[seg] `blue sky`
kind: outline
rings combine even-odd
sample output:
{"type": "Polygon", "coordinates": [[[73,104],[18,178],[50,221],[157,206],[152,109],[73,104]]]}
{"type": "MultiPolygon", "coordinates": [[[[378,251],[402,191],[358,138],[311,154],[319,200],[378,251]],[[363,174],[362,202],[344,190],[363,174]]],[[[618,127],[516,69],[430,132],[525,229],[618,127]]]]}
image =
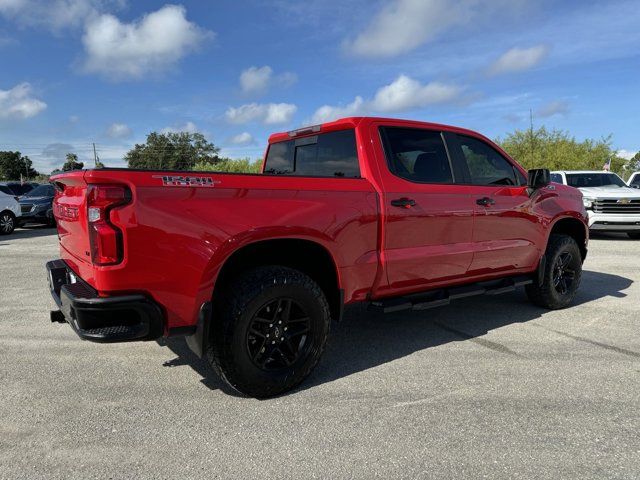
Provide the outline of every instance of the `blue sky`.
{"type": "Polygon", "coordinates": [[[121,0],[0,0],[0,149],[21,150],[44,173],[60,166],[67,151],[76,152],[84,162],[91,160],[94,141],[102,161],[110,166],[123,165],[122,156],[135,142],[142,142],[150,131],[186,130],[202,132],[230,157],[261,157],[268,134],[342,116],[373,115],[418,119],[458,125],[477,130],[493,138],[528,127],[531,108],[536,126],[565,129],[580,139],[613,135],[613,145],[625,156],[640,150],[640,1],[454,0],[304,0],[187,1],[179,3],[121,0]]]}

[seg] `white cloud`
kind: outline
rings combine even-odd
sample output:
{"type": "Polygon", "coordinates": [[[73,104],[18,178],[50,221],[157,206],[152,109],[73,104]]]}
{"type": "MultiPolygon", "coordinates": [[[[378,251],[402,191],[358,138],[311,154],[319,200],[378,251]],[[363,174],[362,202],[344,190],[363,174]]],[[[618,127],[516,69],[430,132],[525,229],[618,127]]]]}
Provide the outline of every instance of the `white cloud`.
{"type": "Polygon", "coordinates": [[[234,136],[230,139],[231,143],[235,144],[236,145],[247,145],[254,144],[255,140],[253,136],[248,132],[244,132],[234,136]]]}
{"type": "Polygon", "coordinates": [[[0,0],[0,14],[25,26],[38,26],[43,25],[56,32],[69,28],[82,26],[87,18],[98,15],[104,8],[121,8],[125,5],[125,0],[0,0]]]}
{"type": "Polygon", "coordinates": [[[632,151],[624,149],[621,149],[616,152],[616,156],[623,158],[627,160],[629,160],[635,156],[638,152],[636,151],[632,151]]]}
{"type": "Polygon", "coordinates": [[[362,115],[366,114],[367,106],[361,96],[356,96],[353,102],[350,103],[345,106],[339,106],[324,105],[317,109],[310,120],[304,123],[311,124],[316,124],[328,122],[339,118],[362,115]]]}
{"type": "Polygon", "coordinates": [[[397,0],[384,7],[367,28],[354,39],[346,42],[345,47],[353,54],[370,57],[389,57],[408,52],[436,37],[437,35],[454,26],[468,22],[472,14],[471,5],[476,2],[472,0],[464,0],[455,3],[445,0],[397,0]]]}
{"type": "Polygon", "coordinates": [[[39,155],[35,155],[34,164],[39,165],[43,165],[50,168],[61,168],[65,161],[65,157],[67,153],[72,153],[76,151],[75,147],[73,145],[64,143],[53,143],[45,146],[45,147],[39,155]]]}
{"type": "Polygon", "coordinates": [[[461,92],[461,88],[454,85],[450,85],[439,82],[431,82],[425,85],[411,78],[401,74],[394,82],[379,89],[376,93],[372,103],[372,109],[376,111],[385,112],[398,112],[426,106],[433,104],[450,102],[458,98],[461,92]]]}
{"type": "Polygon", "coordinates": [[[242,92],[249,95],[262,94],[266,92],[270,87],[277,86],[288,87],[297,81],[297,76],[291,72],[287,72],[274,76],[273,70],[270,66],[266,65],[261,67],[252,66],[244,70],[241,74],[239,80],[242,92]]]}
{"type": "Polygon", "coordinates": [[[230,123],[239,124],[248,123],[254,121],[258,121],[269,125],[286,123],[290,122],[297,110],[297,106],[293,104],[283,103],[271,103],[265,104],[251,103],[236,107],[231,107],[226,111],[225,116],[230,123]]]}
{"type": "Polygon", "coordinates": [[[264,93],[267,89],[273,73],[273,70],[268,66],[264,66],[262,67],[251,67],[243,71],[240,76],[240,85],[243,92],[248,94],[257,93],[264,93]]]}
{"type": "Polygon", "coordinates": [[[532,68],[541,62],[548,54],[549,48],[544,45],[539,45],[528,48],[512,48],[499,57],[489,68],[489,74],[494,75],[523,71],[532,68]]]}
{"type": "Polygon", "coordinates": [[[556,100],[558,101],[553,101],[540,107],[536,112],[536,116],[543,118],[551,117],[555,115],[559,115],[563,116],[568,114],[570,109],[568,102],[561,100],[556,100]]]}
{"type": "Polygon", "coordinates": [[[422,83],[405,75],[400,75],[395,81],[378,89],[372,100],[364,100],[361,96],[357,96],[352,103],[342,106],[325,105],[317,109],[311,118],[306,123],[322,123],[343,117],[364,115],[373,112],[389,113],[406,111],[418,108],[423,108],[430,105],[442,103],[450,103],[459,100],[463,91],[462,87],[438,82],[422,83]]]}
{"type": "Polygon", "coordinates": [[[87,72],[98,73],[114,79],[141,78],[146,74],[160,72],[166,70],[174,65],[189,52],[195,49],[207,38],[212,38],[214,34],[201,28],[186,19],[185,7],[173,5],[166,5],[157,11],[147,14],[138,21],[130,23],[123,23],[113,15],[105,14],[91,20],[86,24],[83,42],[87,56],[84,67],[87,72]]]}
{"type": "Polygon", "coordinates": [[[26,119],[33,117],[46,109],[47,104],[33,96],[31,85],[25,82],[15,86],[9,90],[0,90],[0,118],[26,119]]]}
{"type": "Polygon", "coordinates": [[[130,127],[125,124],[121,123],[113,123],[108,127],[107,132],[107,136],[114,139],[125,138],[129,137],[132,133],[130,127]]]}
{"type": "Polygon", "coordinates": [[[179,133],[183,132],[190,133],[196,133],[200,132],[197,126],[193,122],[189,121],[184,124],[180,125],[176,125],[163,128],[160,132],[164,134],[171,133],[179,133]]]}

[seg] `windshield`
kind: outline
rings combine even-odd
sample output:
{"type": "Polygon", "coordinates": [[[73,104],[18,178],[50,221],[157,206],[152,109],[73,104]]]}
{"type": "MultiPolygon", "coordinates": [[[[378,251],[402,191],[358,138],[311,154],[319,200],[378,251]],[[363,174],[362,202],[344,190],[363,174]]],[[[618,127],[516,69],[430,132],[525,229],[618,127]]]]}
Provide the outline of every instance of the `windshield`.
{"type": "Polygon", "coordinates": [[[615,174],[611,173],[582,173],[580,174],[566,174],[567,181],[568,185],[578,188],[585,187],[608,187],[612,186],[623,187],[627,186],[621,178],[615,174]]]}
{"type": "Polygon", "coordinates": [[[635,174],[632,179],[630,183],[632,185],[636,186],[640,186],[640,174],[635,174]]]}
{"type": "Polygon", "coordinates": [[[49,185],[40,185],[32,190],[25,194],[25,196],[30,197],[41,197],[54,196],[54,190],[53,186],[49,185]]]}

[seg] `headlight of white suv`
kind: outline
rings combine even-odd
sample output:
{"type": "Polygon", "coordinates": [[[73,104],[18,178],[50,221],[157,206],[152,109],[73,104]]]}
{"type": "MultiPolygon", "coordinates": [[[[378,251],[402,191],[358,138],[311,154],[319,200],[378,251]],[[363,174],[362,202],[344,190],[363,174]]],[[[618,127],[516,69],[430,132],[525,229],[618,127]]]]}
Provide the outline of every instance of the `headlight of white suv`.
{"type": "Polygon", "coordinates": [[[591,209],[593,206],[594,201],[595,203],[595,198],[589,197],[583,197],[583,204],[586,209],[591,209]]]}

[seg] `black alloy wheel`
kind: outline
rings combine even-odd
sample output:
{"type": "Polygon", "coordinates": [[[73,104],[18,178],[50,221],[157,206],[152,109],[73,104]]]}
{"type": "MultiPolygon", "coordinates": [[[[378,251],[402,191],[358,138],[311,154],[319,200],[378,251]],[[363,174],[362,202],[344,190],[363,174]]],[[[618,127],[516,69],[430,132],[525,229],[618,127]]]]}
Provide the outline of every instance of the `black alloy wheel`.
{"type": "Polygon", "coordinates": [[[267,303],[253,316],[247,335],[247,346],[250,358],[257,367],[266,371],[276,370],[289,367],[305,355],[310,345],[307,341],[311,326],[310,317],[300,304],[289,298],[278,298],[267,303]]]}
{"type": "Polygon", "coordinates": [[[562,295],[566,295],[571,290],[573,282],[575,279],[576,274],[572,254],[569,252],[562,252],[557,258],[553,268],[553,284],[556,291],[562,295]]]}

